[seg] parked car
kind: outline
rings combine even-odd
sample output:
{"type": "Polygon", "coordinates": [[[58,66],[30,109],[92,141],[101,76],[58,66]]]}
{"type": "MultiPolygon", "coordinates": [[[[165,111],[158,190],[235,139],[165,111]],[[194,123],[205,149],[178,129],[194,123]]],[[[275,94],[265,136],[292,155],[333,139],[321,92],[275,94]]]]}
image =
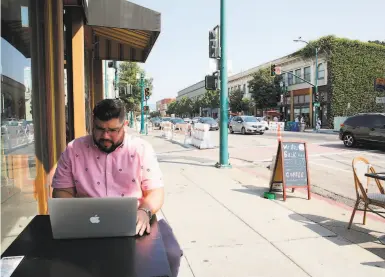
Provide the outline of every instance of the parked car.
{"type": "Polygon", "coordinates": [[[157,117],[156,118],[152,118],[150,121],[152,122],[154,128],[158,128],[161,129],[161,120],[162,122],[161,118],[157,117]]]}
{"type": "Polygon", "coordinates": [[[340,128],[339,137],[343,142],[346,147],[353,147],[359,144],[378,145],[385,146],[385,113],[370,113],[366,114],[360,114],[347,118],[340,128]]]}
{"type": "Polygon", "coordinates": [[[173,124],[175,129],[179,129],[179,128],[175,126],[178,124],[186,124],[186,122],[181,118],[171,118],[171,120],[170,120],[172,124],[173,124]]]}
{"type": "Polygon", "coordinates": [[[189,118],[184,118],[183,120],[187,123],[192,123],[192,120],[189,118]]]}
{"type": "Polygon", "coordinates": [[[166,122],[170,122],[172,118],[170,117],[163,117],[161,120],[160,125],[160,129],[163,129],[163,123],[166,122]]]}
{"type": "Polygon", "coordinates": [[[262,117],[256,117],[258,121],[262,124],[263,127],[264,125],[265,130],[268,130],[269,129],[269,125],[267,121],[262,117]]]}
{"type": "Polygon", "coordinates": [[[199,123],[208,124],[210,126],[209,130],[219,130],[219,126],[215,119],[214,119],[211,117],[203,117],[199,119],[199,123]]]}
{"type": "Polygon", "coordinates": [[[231,122],[230,123],[229,130],[230,128],[230,133],[239,132],[243,134],[251,133],[254,134],[264,134],[265,128],[257,119],[256,117],[252,116],[234,116],[231,122]]]}
{"type": "Polygon", "coordinates": [[[200,117],[194,117],[192,120],[192,124],[197,123],[199,121],[200,117]]]}

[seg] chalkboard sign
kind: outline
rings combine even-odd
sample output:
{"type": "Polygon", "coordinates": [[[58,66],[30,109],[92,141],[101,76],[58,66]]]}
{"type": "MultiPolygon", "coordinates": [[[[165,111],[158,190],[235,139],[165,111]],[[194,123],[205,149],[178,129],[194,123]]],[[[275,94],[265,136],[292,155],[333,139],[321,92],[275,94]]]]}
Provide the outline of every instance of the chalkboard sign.
{"type": "Polygon", "coordinates": [[[283,197],[286,201],[286,188],[292,188],[293,193],[295,188],[307,188],[308,192],[308,199],[311,198],[308,166],[307,149],[305,142],[286,142],[280,141],[278,147],[276,158],[275,162],[273,166],[273,173],[271,177],[270,184],[270,193],[272,190],[273,184],[281,183],[283,188],[283,197]]]}
{"type": "Polygon", "coordinates": [[[282,142],[281,146],[283,154],[283,175],[286,186],[307,186],[308,183],[307,172],[306,148],[304,143],[294,142],[282,142]]]}

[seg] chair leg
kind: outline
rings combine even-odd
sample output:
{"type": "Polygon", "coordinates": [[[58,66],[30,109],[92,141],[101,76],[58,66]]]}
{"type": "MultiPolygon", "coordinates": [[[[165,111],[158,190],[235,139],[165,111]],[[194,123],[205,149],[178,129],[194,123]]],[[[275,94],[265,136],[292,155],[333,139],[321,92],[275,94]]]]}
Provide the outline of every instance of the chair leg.
{"type": "Polygon", "coordinates": [[[363,220],[363,225],[367,224],[366,223],[366,216],[368,205],[369,204],[365,203],[364,213],[363,220]]]}
{"type": "Polygon", "coordinates": [[[352,213],[348,227],[348,229],[350,229],[352,224],[353,220],[354,217],[360,201],[359,199],[357,200],[352,213]]]}

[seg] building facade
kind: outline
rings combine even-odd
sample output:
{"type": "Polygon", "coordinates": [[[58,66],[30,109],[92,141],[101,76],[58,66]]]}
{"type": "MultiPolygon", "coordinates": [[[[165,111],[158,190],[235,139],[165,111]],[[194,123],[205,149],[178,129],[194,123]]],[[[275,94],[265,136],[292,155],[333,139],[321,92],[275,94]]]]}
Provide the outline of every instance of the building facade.
{"type": "Polygon", "coordinates": [[[70,140],[92,133],[92,109],[95,103],[104,98],[103,85],[103,60],[145,62],[160,33],[160,13],[142,7],[124,0],[94,0],[90,1],[76,0],[2,0],[1,5],[1,127],[1,194],[2,252],[17,235],[14,230],[22,230],[35,214],[48,214],[47,200],[51,195],[50,185],[59,157],[70,140]]]}
{"type": "Polygon", "coordinates": [[[156,102],[156,111],[158,111],[162,117],[166,116],[168,107],[172,102],[176,101],[176,99],[174,98],[165,98],[156,102]]]}

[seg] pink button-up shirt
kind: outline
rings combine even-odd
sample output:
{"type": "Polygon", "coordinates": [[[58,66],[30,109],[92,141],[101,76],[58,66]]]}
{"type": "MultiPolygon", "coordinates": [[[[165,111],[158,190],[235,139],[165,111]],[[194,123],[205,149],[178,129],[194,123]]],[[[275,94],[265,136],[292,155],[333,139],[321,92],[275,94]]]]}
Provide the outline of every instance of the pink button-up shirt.
{"type": "Polygon", "coordinates": [[[150,144],[142,139],[130,136],[126,134],[124,140],[121,146],[117,148],[114,152],[108,154],[99,150],[99,149],[94,143],[92,136],[87,136],[76,139],[69,143],[65,151],[61,154],[52,184],[52,188],[68,188],[75,187],[78,195],[92,197],[116,197],[118,196],[137,197],[140,201],[143,197],[143,191],[159,188],[163,186],[162,176],[155,152],[150,144]]]}

